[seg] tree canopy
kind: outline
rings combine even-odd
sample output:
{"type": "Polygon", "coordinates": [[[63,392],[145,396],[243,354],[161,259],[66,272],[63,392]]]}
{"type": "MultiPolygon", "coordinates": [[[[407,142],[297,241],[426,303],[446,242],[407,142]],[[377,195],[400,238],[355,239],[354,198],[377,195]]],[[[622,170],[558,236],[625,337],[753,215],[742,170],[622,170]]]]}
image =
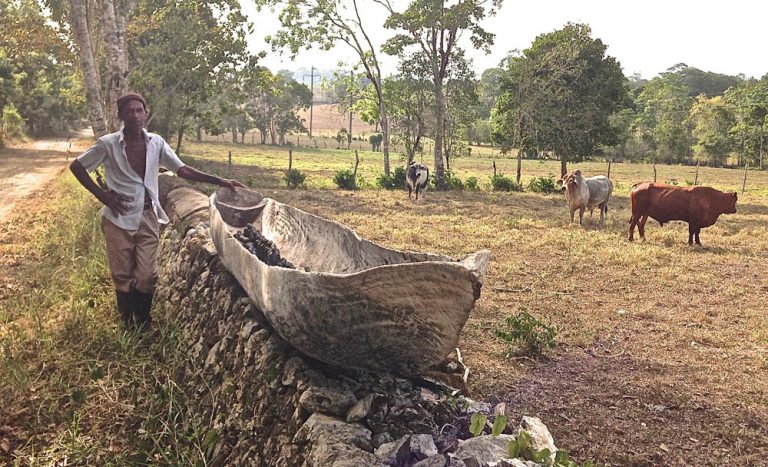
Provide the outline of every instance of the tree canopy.
{"type": "Polygon", "coordinates": [[[627,101],[627,90],[621,67],[616,59],[606,55],[606,47],[601,40],[592,38],[588,25],[569,23],[562,29],[537,37],[531,47],[511,59],[502,87],[503,93],[496,106],[493,118],[493,135],[505,151],[513,148],[553,151],[561,159],[561,171],[565,174],[567,162],[580,160],[592,154],[602,145],[616,143],[616,134],[608,118],[627,101]]]}

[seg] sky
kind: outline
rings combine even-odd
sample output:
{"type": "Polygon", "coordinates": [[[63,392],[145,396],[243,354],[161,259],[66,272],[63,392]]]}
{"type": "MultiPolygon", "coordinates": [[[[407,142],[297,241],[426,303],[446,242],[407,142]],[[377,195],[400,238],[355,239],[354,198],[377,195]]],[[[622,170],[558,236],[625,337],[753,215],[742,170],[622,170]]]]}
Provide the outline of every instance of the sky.
{"type": "MultiPolygon", "coordinates": [[[[506,0],[496,15],[483,21],[483,27],[496,35],[490,55],[466,47],[479,76],[484,69],[497,66],[510,51],[527,49],[537,36],[560,29],[568,22],[586,23],[592,28],[592,37],[601,39],[608,47],[606,53],[619,61],[626,76],[637,74],[648,80],[679,63],[710,72],[759,78],[768,73],[767,37],[765,33],[765,22],[768,17],[768,4],[758,0],[730,0],[722,3],[703,0],[645,0],[630,2],[614,0],[528,0],[521,2],[506,0]]],[[[269,51],[268,56],[259,62],[273,71],[315,67],[324,70],[335,69],[341,60],[349,66],[355,62],[353,53],[344,43],[333,50],[301,52],[293,61],[288,54],[273,53],[262,38],[279,30],[277,15],[267,11],[257,12],[249,0],[243,0],[242,7],[256,28],[248,41],[252,52],[269,51]]],[[[386,14],[381,7],[362,0],[360,4],[368,5],[362,20],[375,44],[379,44],[395,33],[382,27],[386,14]]],[[[379,58],[386,74],[395,73],[396,59],[381,54],[379,58]]],[[[394,0],[395,10],[402,11],[407,5],[406,0],[394,0]]]]}

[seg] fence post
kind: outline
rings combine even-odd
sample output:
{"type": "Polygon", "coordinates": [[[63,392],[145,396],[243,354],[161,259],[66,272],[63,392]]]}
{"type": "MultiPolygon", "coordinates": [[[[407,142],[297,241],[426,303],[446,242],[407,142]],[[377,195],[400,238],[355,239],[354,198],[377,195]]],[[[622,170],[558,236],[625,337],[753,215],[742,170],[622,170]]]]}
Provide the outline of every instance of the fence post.
{"type": "Polygon", "coordinates": [[[610,178],[611,169],[612,159],[609,158],[608,163],[608,169],[607,178],[611,179],[610,178]]]}
{"type": "Polygon", "coordinates": [[[746,185],[748,166],[748,162],[745,162],[744,176],[743,180],[742,191],[742,195],[745,191],[745,187],[746,185]]]}
{"type": "Polygon", "coordinates": [[[698,185],[698,181],[699,167],[700,162],[701,161],[697,160],[696,170],[695,175],[694,186],[696,186],[698,185]]]}
{"type": "Polygon", "coordinates": [[[229,178],[232,178],[232,153],[231,149],[228,153],[228,174],[229,178]]]}
{"type": "Polygon", "coordinates": [[[289,149],[289,154],[288,171],[290,172],[292,169],[292,149],[289,149]]]}
{"type": "Polygon", "coordinates": [[[359,151],[355,150],[355,160],[356,160],[353,173],[353,179],[356,179],[356,174],[358,167],[359,163],[359,159],[358,152],[359,151]]]}
{"type": "Polygon", "coordinates": [[[493,176],[495,179],[497,171],[496,167],[496,163],[494,159],[493,162],[493,176]]]}

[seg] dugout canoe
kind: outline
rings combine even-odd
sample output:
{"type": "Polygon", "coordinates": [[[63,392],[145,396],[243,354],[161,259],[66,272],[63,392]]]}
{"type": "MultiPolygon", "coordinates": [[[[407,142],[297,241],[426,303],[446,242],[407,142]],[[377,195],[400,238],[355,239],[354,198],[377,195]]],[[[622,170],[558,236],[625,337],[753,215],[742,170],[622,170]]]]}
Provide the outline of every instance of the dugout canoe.
{"type": "Polygon", "coordinates": [[[480,295],[483,276],[491,253],[485,249],[458,259],[435,254],[389,249],[361,238],[351,229],[337,222],[322,218],[240,187],[236,192],[221,188],[210,197],[209,211],[211,235],[221,260],[283,338],[303,353],[323,362],[347,368],[417,375],[442,361],[457,345],[460,333],[480,295]],[[281,256],[293,264],[295,269],[267,265],[252,254],[233,236],[247,224],[252,224],[279,249],[281,256]]]}

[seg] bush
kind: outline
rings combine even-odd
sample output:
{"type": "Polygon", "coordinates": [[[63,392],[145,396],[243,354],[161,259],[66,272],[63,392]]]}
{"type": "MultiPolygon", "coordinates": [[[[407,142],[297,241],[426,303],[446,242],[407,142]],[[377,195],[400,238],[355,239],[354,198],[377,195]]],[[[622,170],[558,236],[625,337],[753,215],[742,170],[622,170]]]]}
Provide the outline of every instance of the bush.
{"type": "Polygon", "coordinates": [[[403,167],[396,167],[393,174],[389,176],[382,174],[378,177],[376,181],[376,185],[382,188],[389,190],[398,189],[402,189],[406,184],[406,169],[403,167]]]}
{"type": "Polygon", "coordinates": [[[2,121],[3,125],[2,129],[7,137],[14,139],[20,139],[24,138],[23,122],[24,123],[23,118],[16,107],[12,104],[9,104],[2,108],[2,121]]]}
{"type": "Polygon", "coordinates": [[[461,179],[455,176],[452,171],[446,169],[445,174],[445,183],[446,189],[451,190],[464,190],[464,184],[461,179]]]}
{"type": "Polygon", "coordinates": [[[304,185],[306,175],[297,169],[290,169],[284,174],[283,179],[289,188],[296,188],[304,185]]]}
{"type": "Polygon", "coordinates": [[[353,173],[352,169],[344,169],[336,172],[334,176],[333,180],[337,187],[341,189],[353,190],[357,188],[357,185],[354,173],[353,173]]]}
{"type": "Polygon", "coordinates": [[[347,141],[348,137],[349,134],[347,129],[345,128],[341,128],[335,137],[335,139],[337,143],[337,149],[340,149],[345,141],[347,141]]]}
{"type": "Polygon", "coordinates": [[[468,190],[475,191],[479,190],[477,177],[471,176],[469,177],[468,177],[465,183],[465,186],[468,190]]]}
{"type": "Polygon", "coordinates": [[[546,177],[535,177],[529,182],[528,189],[533,192],[540,193],[553,193],[559,191],[558,187],[556,185],[555,181],[554,176],[550,174],[546,177]]]}
{"type": "Polygon", "coordinates": [[[383,141],[383,134],[381,133],[374,133],[369,136],[369,141],[372,147],[372,151],[380,151],[381,149],[381,145],[383,141]]]}
{"type": "Polygon", "coordinates": [[[510,178],[506,176],[502,173],[500,173],[491,177],[490,178],[493,191],[504,191],[508,192],[513,191],[519,192],[524,190],[521,185],[510,178]]]}
{"type": "Polygon", "coordinates": [[[496,336],[508,345],[508,355],[513,354],[513,347],[519,348],[523,354],[534,355],[541,355],[546,349],[555,347],[555,339],[557,332],[556,328],[540,321],[528,313],[525,308],[521,308],[517,314],[509,316],[506,320],[506,329],[496,331],[496,336]]]}

